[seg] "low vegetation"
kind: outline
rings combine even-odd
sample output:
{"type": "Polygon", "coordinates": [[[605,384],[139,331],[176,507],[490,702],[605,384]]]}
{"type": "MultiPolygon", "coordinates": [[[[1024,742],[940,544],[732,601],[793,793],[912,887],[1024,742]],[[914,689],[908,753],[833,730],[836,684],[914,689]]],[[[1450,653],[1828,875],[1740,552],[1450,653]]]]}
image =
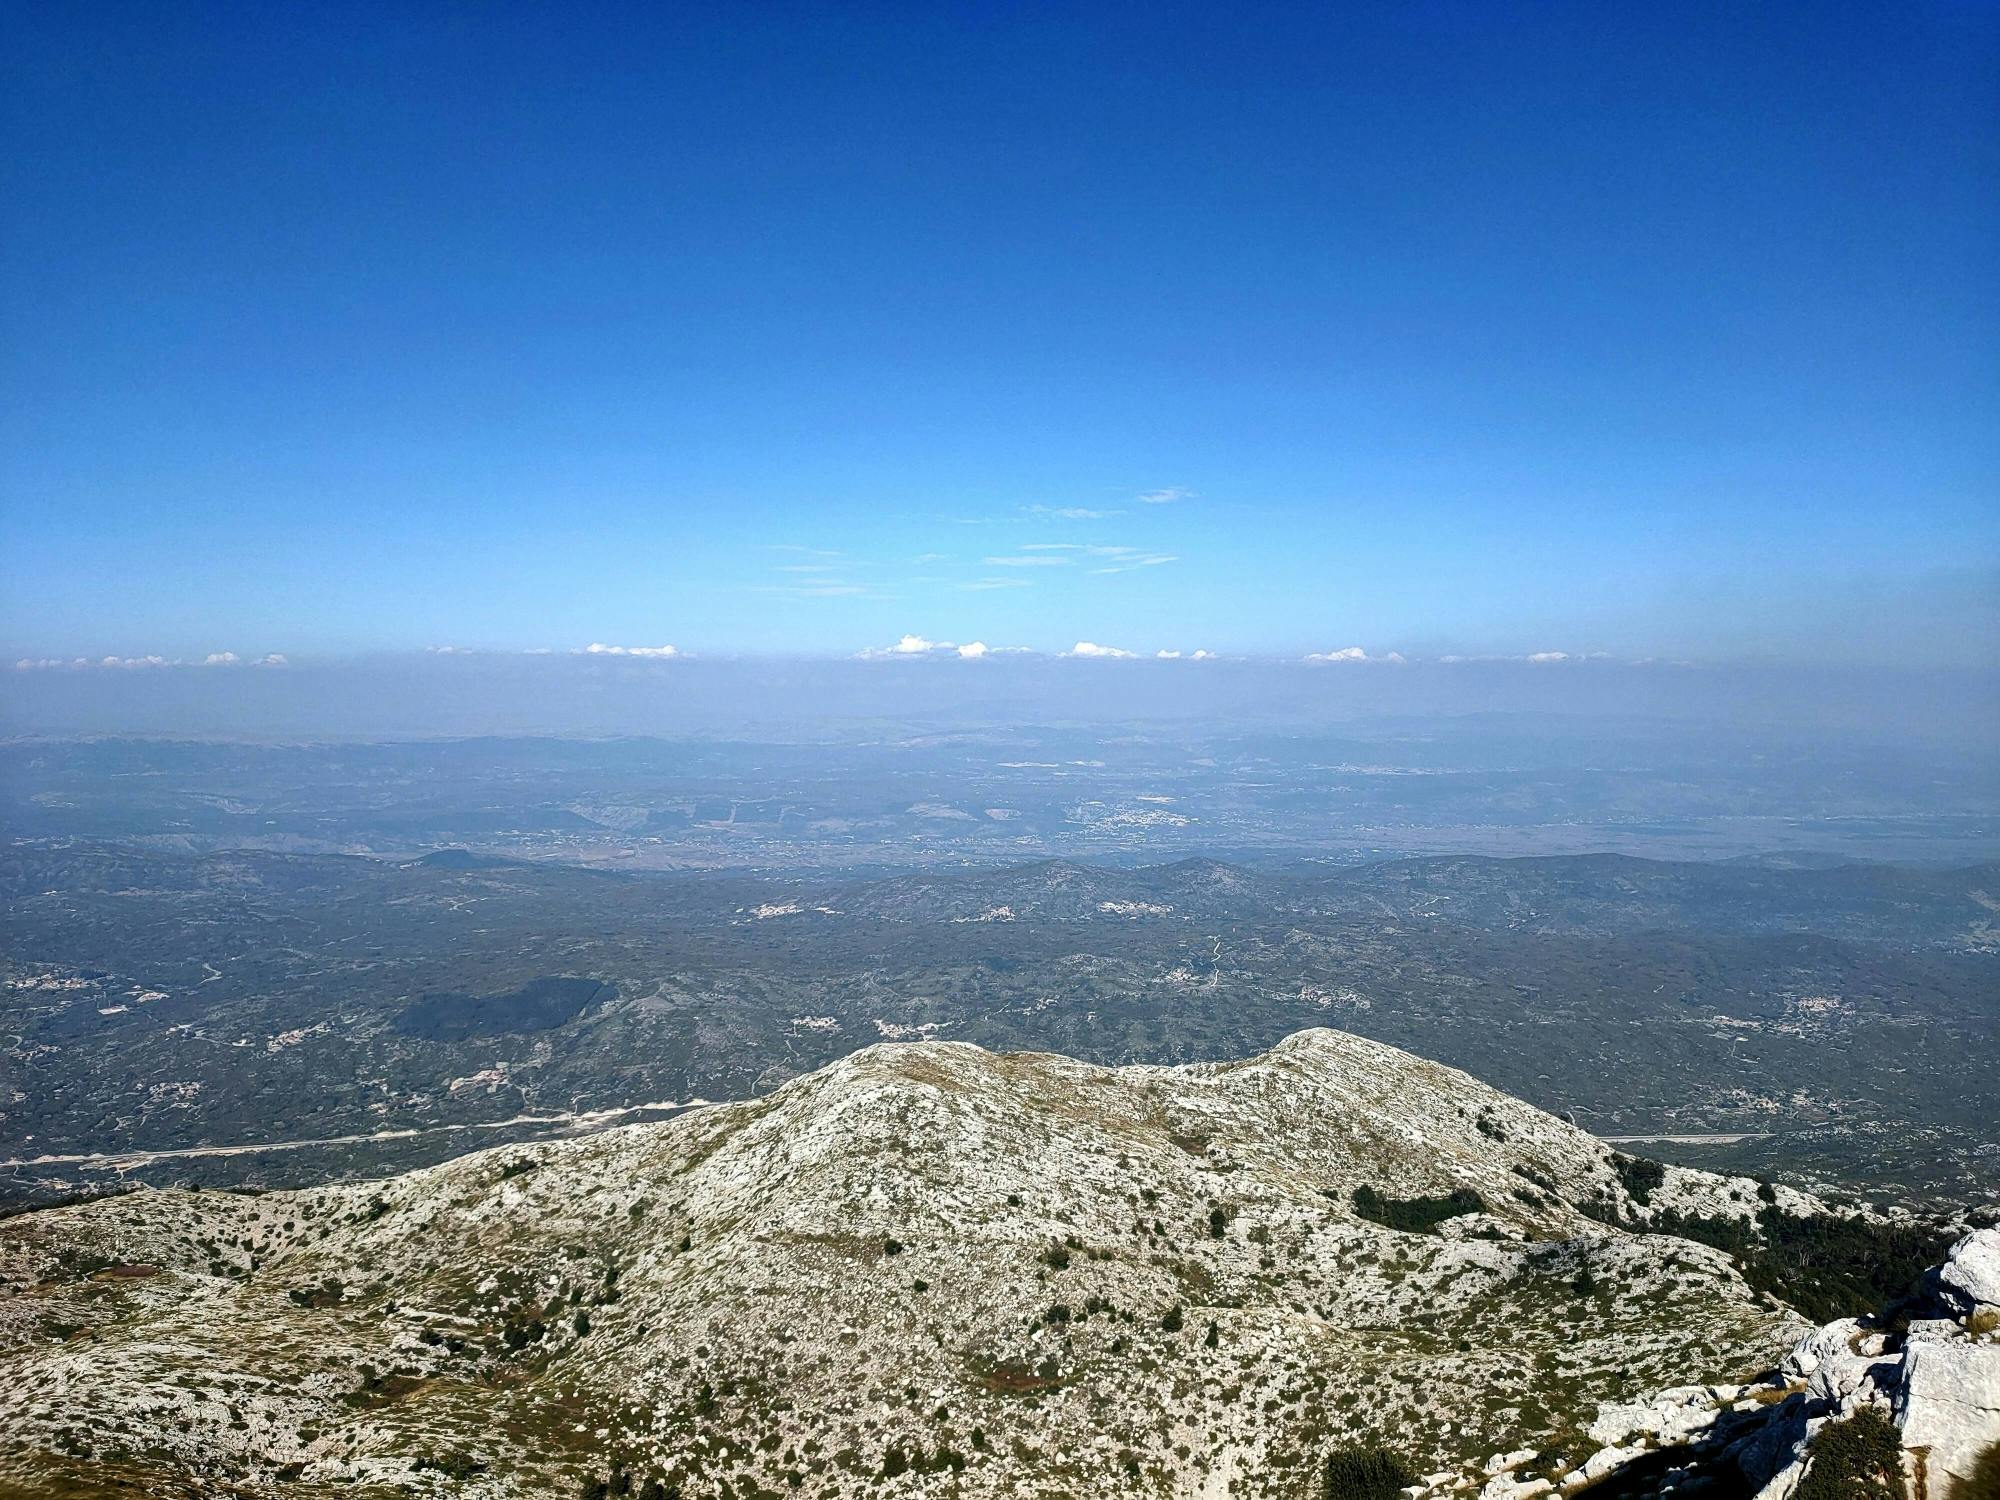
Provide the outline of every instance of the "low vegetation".
{"type": "Polygon", "coordinates": [[[1902,1451],[1899,1433],[1893,1422],[1876,1407],[1863,1407],[1850,1417],[1829,1423],[1811,1439],[1807,1465],[1795,1500],[1908,1500],[1902,1465],[1902,1451]]]}
{"type": "Polygon", "coordinates": [[[1322,1500],[1397,1500],[1402,1489],[1415,1483],[1418,1477],[1413,1467],[1400,1456],[1380,1445],[1342,1447],[1329,1454],[1323,1463],[1321,1493],[1322,1500]]]}
{"type": "Polygon", "coordinates": [[[1486,1206],[1479,1194],[1471,1189],[1460,1188],[1442,1196],[1422,1196],[1400,1199],[1386,1197],[1365,1183],[1353,1191],[1352,1200],[1355,1211],[1364,1218],[1402,1232],[1423,1233],[1433,1230],[1437,1224],[1454,1217],[1483,1212],[1486,1206]]]}

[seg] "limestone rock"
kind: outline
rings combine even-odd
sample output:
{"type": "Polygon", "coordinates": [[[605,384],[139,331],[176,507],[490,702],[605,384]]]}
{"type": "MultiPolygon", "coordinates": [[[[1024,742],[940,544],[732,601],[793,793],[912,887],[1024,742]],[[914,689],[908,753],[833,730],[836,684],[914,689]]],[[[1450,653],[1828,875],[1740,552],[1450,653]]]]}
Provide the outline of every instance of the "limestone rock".
{"type": "Polygon", "coordinates": [[[1982,1308],[2000,1308],[2000,1229],[1980,1229],[1966,1236],[1953,1247],[1938,1274],[1943,1297],[1968,1316],[1982,1308]]]}
{"type": "Polygon", "coordinates": [[[1905,1355],[1902,1387],[1897,1396],[1895,1414],[1906,1448],[1928,1448],[1928,1469],[1933,1476],[1967,1477],[1979,1453],[2000,1440],[2000,1345],[1980,1344],[1967,1340],[1956,1343],[1911,1344],[1905,1355]]]}

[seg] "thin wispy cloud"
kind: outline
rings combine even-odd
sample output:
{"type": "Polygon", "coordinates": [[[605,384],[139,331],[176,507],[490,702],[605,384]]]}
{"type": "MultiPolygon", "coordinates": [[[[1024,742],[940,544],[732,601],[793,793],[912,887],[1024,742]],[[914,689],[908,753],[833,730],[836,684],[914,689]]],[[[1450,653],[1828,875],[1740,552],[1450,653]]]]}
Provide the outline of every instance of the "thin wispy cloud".
{"type": "Polygon", "coordinates": [[[1177,485],[1141,493],[1135,497],[1138,503],[1150,505],[1162,505],[1171,504],[1195,498],[1197,492],[1177,485]]]}
{"type": "MultiPolygon", "coordinates": [[[[1609,653],[1601,651],[1585,652],[1574,652],[1562,650],[1542,650],[1523,654],[1448,654],[1438,657],[1437,661],[1442,664],[1502,663],[1508,662],[1547,665],[1608,661],[1612,659],[1609,653]]],[[[1652,664],[1648,661],[1634,664],[1652,664]]]]}
{"type": "Polygon", "coordinates": [[[961,591],[985,591],[1016,588],[1034,587],[1032,580],[1020,577],[1002,577],[1000,578],[985,578],[961,582],[957,586],[961,591]]]}
{"type": "Polygon", "coordinates": [[[593,642],[576,653],[586,655],[637,658],[662,660],[676,657],[681,654],[676,646],[669,644],[654,646],[627,646],[593,642]]]}
{"type": "Polygon", "coordinates": [[[1066,520],[1087,521],[1105,519],[1123,514],[1121,510],[1097,509],[1074,506],[1052,506],[1035,504],[1024,507],[1024,513],[1035,516],[1066,520]]]}
{"type": "Polygon", "coordinates": [[[1092,544],[1068,542],[1023,543],[1017,550],[1022,554],[1041,556],[1052,554],[1072,554],[1077,558],[1101,560],[1107,565],[1090,570],[1095,573],[1120,572],[1134,567],[1157,566],[1177,561],[1179,556],[1128,545],[1092,544]]]}
{"type": "Polygon", "coordinates": [[[1319,665],[1329,664],[1366,663],[1397,665],[1404,664],[1406,659],[1401,653],[1392,651],[1379,655],[1372,655],[1359,646],[1350,646],[1335,650],[1308,654],[1302,659],[1307,663],[1319,665]]]}
{"type": "Polygon", "coordinates": [[[20,658],[13,664],[16,671],[91,671],[100,670],[121,671],[242,666],[249,667],[288,666],[288,658],[280,653],[270,653],[261,657],[247,660],[232,652],[209,653],[197,662],[156,653],[137,655],[105,655],[100,657],[38,658],[20,658]]]}
{"type": "Polygon", "coordinates": [[[1047,555],[1043,552],[1025,555],[1007,555],[989,556],[983,559],[983,565],[994,567],[1014,567],[1021,568],[1070,566],[1070,559],[1047,555]]]}
{"type": "Polygon", "coordinates": [[[842,578],[806,574],[791,582],[748,585],[748,592],[792,599],[821,599],[862,597],[889,598],[870,586],[842,578]]]}
{"type": "Polygon", "coordinates": [[[1130,557],[1107,566],[1091,569],[1092,574],[1116,574],[1143,568],[1159,566],[1173,563],[1179,560],[1176,555],[1166,554],[1143,554],[1130,557]]]}

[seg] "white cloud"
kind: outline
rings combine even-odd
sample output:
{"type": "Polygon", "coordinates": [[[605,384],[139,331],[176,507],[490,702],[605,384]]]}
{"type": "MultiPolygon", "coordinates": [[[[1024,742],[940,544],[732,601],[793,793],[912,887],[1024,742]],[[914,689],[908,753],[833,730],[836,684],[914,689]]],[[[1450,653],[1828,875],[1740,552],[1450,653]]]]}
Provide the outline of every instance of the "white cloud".
{"type": "Polygon", "coordinates": [[[1198,649],[1192,653],[1190,660],[1209,660],[1214,658],[1214,654],[1204,649],[1198,649]]]}
{"type": "Polygon", "coordinates": [[[1379,664],[1400,665],[1406,663],[1406,658],[1399,652],[1392,651],[1379,655],[1371,656],[1360,646],[1351,646],[1328,652],[1307,654],[1302,660],[1312,664],[1355,663],[1367,662],[1379,664]]]}
{"type": "Polygon", "coordinates": [[[934,641],[917,634],[906,634],[893,645],[880,648],[867,648],[858,654],[865,659],[880,659],[898,657],[914,657],[955,650],[953,643],[946,641],[934,641]]]}
{"type": "Polygon", "coordinates": [[[1028,514],[1067,520],[1099,520],[1122,514],[1118,511],[1073,507],[1058,507],[1037,504],[1024,507],[1028,514]]]}
{"type": "Polygon", "coordinates": [[[656,659],[668,659],[680,655],[678,648],[670,644],[657,646],[624,646],[593,642],[582,650],[579,654],[656,659]]]}
{"type": "Polygon", "coordinates": [[[1027,649],[1022,647],[990,646],[980,640],[959,644],[946,640],[935,641],[918,634],[906,634],[891,646],[865,649],[859,653],[860,658],[874,660],[930,658],[954,658],[962,660],[977,660],[989,655],[1021,653],[1027,649]]]}
{"type": "Polygon", "coordinates": [[[1101,645],[1087,641],[1080,641],[1068,652],[1063,654],[1070,657],[1087,658],[1132,658],[1135,653],[1119,648],[1101,645]]]}
{"type": "Polygon", "coordinates": [[[1161,649],[1155,652],[1156,659],[1171,660],[1181,659],[1183,653],[1178,650],[1161,649]]]}
{"type": "Polygon", "coordinates": [[[1557,650],[1548,650],[1522,654],[1447,654],[1436,658],[1442,664],[1498,663],[1557,664],[1567,662],[1603,661],[1612,659],[1609,654],[1601,651],[1582,653],[1557,650]]]}
{"type": "Polygon", "coordinates": [[[1017,567],[1068,565],[1075,558],[1044,554],[1068,553],[1080,558],[1102,559],[1106,565],[1089,570],[1096,575],[1114,574],[1138,568],[1165,565],[1179,560],[1177,555],[1154,552],[1128,545],[1090,544],[1067,542],[1021,544],[1017,556],[986,558],[989,564],[1017,567]]]}
{"type": "Polygon", "coordinates": [[[270,653],[256,661],[254,665],[274,667],[281,667],[289,665],[288,659],[283,653],[270,653]]]}
{"type": "MultiPolygon", "coordinates": [[[[135,670],[185,668],[196,664],[187,660],[155,654],[124,656],[112,654],[97,658],[75,657],[66,659],[52,658],[20,658],[13,664],[16,671],[68,669],[75,670],[135,670]]],[[[199,666],[229,666],[241,664],[243,660],[231,651],[206,654],[199,666]]],[[[286,657],[274,653],[254,661],[249,665],[286,665],[286,657]]]]}
{"type": "Polygon", "coordinates": [[[431,654],[447,656],[469,655],[475,654],[472,649],[454,645],[440,645],[428,648],[431,654]]]}
{"type": "Polygon", "coordinates": [[[1135,497],[1139,503],[1151,505],[1169,504],[1189,499],[1195,498],[1196,492],[1186,488],[1174,486],[1164,488],[1143,493],[1135,497]]]}
{"type": "Polygon", "coordinates": [[[1092,569],[1092,573],[1098,575],[1122,573],[1140,568],[1159,566],[1179,561],[1177,555],[1159,554],[1128,555],[1124,560],[1108,566],[1092,569]]]}
{"type": "Polygon", "coordinates": [[[971,591],[983,591],[1010,588],[1024,588],[1034,586],[1031,580],[1019,577],[1004,577],[965,581],[956,586],[962,590],[971,591]]]}

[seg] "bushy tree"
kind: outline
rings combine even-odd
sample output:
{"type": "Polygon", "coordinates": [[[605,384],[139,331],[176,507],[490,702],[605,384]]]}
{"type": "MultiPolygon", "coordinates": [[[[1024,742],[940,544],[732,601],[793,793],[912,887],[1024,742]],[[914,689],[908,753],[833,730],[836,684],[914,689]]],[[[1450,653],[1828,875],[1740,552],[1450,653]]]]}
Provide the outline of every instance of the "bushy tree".
{"type": "Polygon", "coordinates": [[[1411,1465],[1395,1453],[1379,1445],[1355,1446],[1338,1448],[1328,1455],[1323,1466],[1321,1494],[1324,1500],[1399,1500],[1401,1490],[1415,1483],[1418,1477],[1411,1465]]]}

